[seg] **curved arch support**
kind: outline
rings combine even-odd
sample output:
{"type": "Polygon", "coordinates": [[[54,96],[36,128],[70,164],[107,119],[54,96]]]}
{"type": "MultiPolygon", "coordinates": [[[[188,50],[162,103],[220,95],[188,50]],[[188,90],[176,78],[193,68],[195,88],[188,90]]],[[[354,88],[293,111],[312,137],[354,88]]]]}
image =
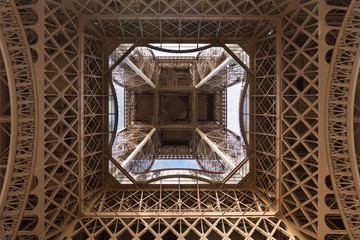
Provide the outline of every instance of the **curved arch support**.
{"type": "Polygon", "coordinates": [[[360,204],[359,200],[360,194],[360,178],[356,159],[354,143],[354,131],[353,127],[354,121],[353,110],[354,106],[356,83],[359,71],[360,57],[360,49],[358,39],[360,32],[358,16],[360,12],[360,1],[354,0],[349,7],[349,9],[344,19],[335,50],[331,66],[332,71],[329,79],[327,107],[327,117],[328,135],[328,144],[329,164],[332,174],[332,181],[336,188],[334,188],[339,208],[343,218],[344,223],[351,239],[360,239],[360,228],[359,224],[360,216],[360,204]]]}
{"type": "Polygon", "coordinates": [[[30,51],[20,17],[17,11],[15,2],[8,0],[3,0],[0,4],[0,47],[5,60],[5,63],[9,85],[11,110],[11,139],[5,183],[0,196],[0,238],[4,238],[15,239],[18,231],[25,208],[30,189],[33,165],[35,157],[34,148],[36,136],[36,125],[34,79],[34,73],[32,69],[32,61],[30,51]]]}

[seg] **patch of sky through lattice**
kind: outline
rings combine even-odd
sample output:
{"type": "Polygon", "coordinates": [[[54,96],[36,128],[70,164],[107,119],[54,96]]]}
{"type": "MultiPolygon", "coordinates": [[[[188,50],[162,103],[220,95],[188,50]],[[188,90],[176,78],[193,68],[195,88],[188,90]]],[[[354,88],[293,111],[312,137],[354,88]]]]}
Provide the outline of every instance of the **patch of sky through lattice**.
{"type": "Polygon", "coordinates": [[[166,169],[176,168],[195,169],[200,169],[200,167],[195,159],[156,159],[154,163],[151,169],[151,170],[166,169]]]}
{"type": "Polygon", "coordinates": [[[119,131],[124,128],[124,109],[125,105],[124,94],[124,88],[120,86],[115,83],[114,84],[115,89],[118,105],[118,120],[117,131],[119,131]]]}
{"type": "Polygon", "coordinates": [[[240,99],[242,88],[242,84],[239,83],[228,88],[227,91],[227,128],[229,129],[240,136],[241,136],[240,131],[239,106],[240,108],[240,99]]]}

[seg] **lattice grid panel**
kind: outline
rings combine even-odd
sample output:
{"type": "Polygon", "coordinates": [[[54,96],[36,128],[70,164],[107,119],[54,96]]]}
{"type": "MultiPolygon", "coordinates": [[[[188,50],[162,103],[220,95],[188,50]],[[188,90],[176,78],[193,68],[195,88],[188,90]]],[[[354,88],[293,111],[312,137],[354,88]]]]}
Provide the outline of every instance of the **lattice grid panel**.
{"type": "Polygon", "coordinates": [[[85,196],[84,200],[87,202],[92,198],[92,194],[94,194],[101,188],[102,180],[102,174],[104,154],[104,142],[107,142],[106,122],[107,118],[103,113],[107,110],[106,106],[108,100],[107,87],[103,79],[103,41],[89,28],[85,27],[84,32],[84,78],[83,82],[84,92],[84,111],[83,115],[84,127],[84,137],[83,141],[84,145],[84,157],[83,161],[84,173],[83,179],[85,196]]]}
{"type": "Polygon", "coordinates": [[[45,184],[44,188],[45,198],[45,231],[48,239],[55,239],[57,235],[61,233],[61,229],[75,218],[79,209],[79,137],[79,81],[79,63],[80,59],[79,42],[79,22],[75,13],[51,1],[46,1],[45,9],[45,41],[44,45],[45,55],[45,64],[44,68],[45,74],[44,84],[45,116],[45,120],[44,125],[45,129],[44,142],[45,153],[44,172],[45,184]]]}
{"type": "Polygon", "coordinates": [[[127,239],[131,238],[140,239],[215,239],[247,239],[245,238],[258,239],[265,238],[273,240],[281,240],[290,239],[290,238],[282,221],[275,218],[266,218],[258,217],[256,218],[219,218],[215,219],[211,218],[155,218],[144,219],[138,218],[87,218],[83,219],[77,224],[73,235],[73,239],[81,239],[88,238],[99,239],[112,238],[127,239]]]}
{"type": "Polygon", "coordinates": [[[298,8],[291,11],[286,14],[282,27],[282,47],[283,51],[282,58],[282,62],[284,66],[282,70],[282,105],[283,109],[282,128],[282,143],[283,147],[282,156],[282,184],[283,190],[281,206],[285,218],[292,222],[310,239],[316,239],[318,230],[318,180],[318,114],[319,72],[318,74],[319,64],[318,13],[318,3],[313,1],[306,1],[298,8]]]}
{"type": "Polygon", "coordinates": [[[256,75],[252,98],[251,99],[255,104],[254,115],[250,117],[254,120],[255,130],[253,133],[255,140],[256,152],[255,150],[257,185],[260,191],[269,193],[274,197],[276,192],[275,186],[276,178],[276,148],[275,144],[276,134],[276,65],[276,40],[274,35],[270,35],[258,40],[256,44],[257,51],[255,57],[256,71],[256,75]]]}

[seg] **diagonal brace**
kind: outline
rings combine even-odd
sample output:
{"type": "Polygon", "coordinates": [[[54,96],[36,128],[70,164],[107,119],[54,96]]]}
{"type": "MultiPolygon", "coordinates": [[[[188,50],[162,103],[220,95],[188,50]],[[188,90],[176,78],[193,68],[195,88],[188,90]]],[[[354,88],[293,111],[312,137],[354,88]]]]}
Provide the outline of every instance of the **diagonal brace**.
{"type": "Polygon", "coordinates": [[[153,88],[155,89],[156,87],[156,85],[143,73],[141,69],[139,69],[127,56],[124,60],[125,63],[134,70],[136,74],[137,74],[147,83],[153,88]]]}
{"type": "Polygon", "coordinates": [[[106,75],[114,70],[114,68],[118,66],[137,46],[139,44],[139,40],[137,40],[121,57],[109,68],[105,71],[105,75],[106,75]]]}
{"type": "Polygon", "coordinates": [[[230,50],[223,41],[219,41],[220,45],[225,49],[228,54],[232,56],[234,60],[244,68],[246,72],[251,73],[249,74],[254,75],[254,72],[241,60],[240,59],[231,49],[230,50]]]}
{"type": "Polygon", "coordinates": [[[230,168],[230,169],[234,169],[236,167],[231,157],[230,157],[226,154],[221,151],[217,145],[206,136],[199,128],[195,128],[196,131],[200,136],[211,148],[230,168]]]}
{"type": "Polygon", "coordinates": [[[156,130],[156,128],[152,128],[152,129],[141,142],[133,151],[122,164],[121,163],[122,168],[126,169],[129,164],[142,149],[144,146],[149,140],[155,132],[156,130]]]}
{"type": "Polygon", "coordinates": [[[232,61],[234,60],[233,57],[230,56],[227,58],[213,70],[203,79],[195,86],[196,89],[200,87],[210,80],[213,77],[223,68],[227,65],[232,61]]]}

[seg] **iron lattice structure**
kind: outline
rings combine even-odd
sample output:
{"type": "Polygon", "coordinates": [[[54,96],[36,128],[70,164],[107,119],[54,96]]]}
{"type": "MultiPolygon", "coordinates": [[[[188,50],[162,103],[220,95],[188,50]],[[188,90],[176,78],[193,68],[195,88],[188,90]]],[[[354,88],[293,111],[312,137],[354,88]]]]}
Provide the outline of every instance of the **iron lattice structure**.
{"type": "MultiPolygon", "coordinates": [[[[360,0],[354,0],[223,0],[219,1],[161,0],[148,1],[92,0],[0,0],[0,227],[0,239],[175,239],[360,239],[360,193],[358,124],[359,120],[359,38],[360,0]],[[135,43],[139,44],[175,42],[210,43],[224,47],[221,43],[237,43],[252,57],[251,65],[240,78],[248,81],[250,99],[248,156],[252,171],[243,184],[232,185],[216,184],[199,184],[192,186],[177,184],[167,186],[152,184],[120,185],[109,173],[109,134],[108,111],[110,70],[121,71],[108,63],[108,56],[121,43],[135,43]]],[[[126,60],[126,68],[122,73],[135,81],[119,80],[119,84],[127,86],[125,107],[127,111],[124,134],[129,141],[119,155],[123,162],[152,128],[150,124],[136,129],[134,123],[134,92],[152,90],[152,84],[158,84],[158,71],[152,58],[145,52],[139,52],[126,60]],[[146,77],[155,81],[143,82],[146,77]]],[[[198,134],[203,133],[219,145],[219,151],[238,151],[243,147],[235,144],[229,147],[225,140],[236,143],[236,137],[226,129],[224,87],[240,80],[229,75],[225,82],[214,77],[200,87],[201,91],[218,91],[216,98],[216,122],[223,128],[199,128],[198,134]]],[[[148,169],[156,150],[158,134],[153,132],[145,146],[133,157],[144,160],[144,170],[148,169]]],[[[198,135],[192,139],[195,153],[204,158],[221,160],[198,135]]],[[[192,80],[195,86],[221,63],[201,59],[196,62],[204,70],[192,80]]],[[[210,161],[204,161],[204,168],[221,169],[221,164],[205,166],[210,161]]],[[[223,74],[239,71],[230,67],[219,72],[223,74]]],[[[197,73],[195,67],[190,72],[197,73]]]]}

